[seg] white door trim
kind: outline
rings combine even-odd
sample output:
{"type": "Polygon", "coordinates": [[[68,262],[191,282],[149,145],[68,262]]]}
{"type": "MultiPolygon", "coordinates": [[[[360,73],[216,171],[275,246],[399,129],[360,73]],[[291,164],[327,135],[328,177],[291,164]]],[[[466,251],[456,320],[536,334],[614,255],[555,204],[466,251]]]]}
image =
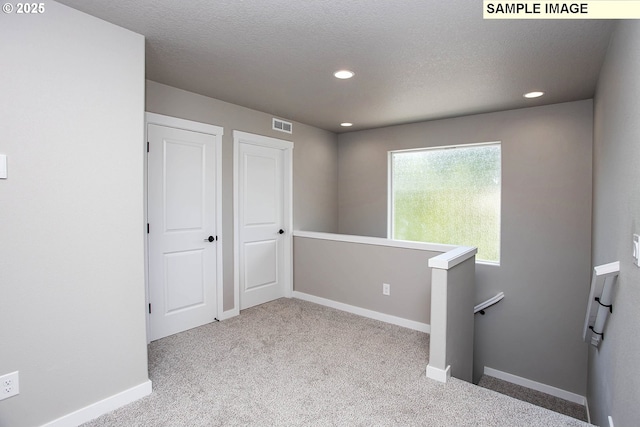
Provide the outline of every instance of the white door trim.
{"type": "MultiPolygon", "coordinates": [[[[148,130],[148,125],[152,124],[191,131],[202,133],[214,136],[216,149],[216,228],[218,235],[216,258],[216,316],[219,320],[223,310],[223,247],[224,243],[222,229],[222,138],[224,131],[223,127],[153,113],[145,112],[145,128],[144,151],[147,152],[148,130]]],[[[145,254],[144,259],[145,267],[145,294],[146,302],[145,306],[146,320],[147,342],[150,342],[150,314],[147,308],[150,302],[149,287],[149,256],[148,237],[146,225],[148,221],[148,160],[145,154],[144,159],[144,230],[145,254]]]]}
{"type": "Polygon", "coordinates": [[[293,192],[293,154],[294,142],[233,130],[234,145],[233,150],[233,189],[234,239],[234,315],[239,314],[240,308],[239,296],[240,290],[239,258],[240,254],[239,236],[240,228],[237,220],[239,213],[238,195],[239,191],[239,143],[244,143],[283,150],[284,158],[283,172],[284,176],[284,209],[283,214],[286,233],[283,237],[284,251],[284,269],[283,273],[285,297],[291,298],[293,294],[293,265],[292,260],[293,252],[292,248],[293,224],[292,198],[293,192]]]}

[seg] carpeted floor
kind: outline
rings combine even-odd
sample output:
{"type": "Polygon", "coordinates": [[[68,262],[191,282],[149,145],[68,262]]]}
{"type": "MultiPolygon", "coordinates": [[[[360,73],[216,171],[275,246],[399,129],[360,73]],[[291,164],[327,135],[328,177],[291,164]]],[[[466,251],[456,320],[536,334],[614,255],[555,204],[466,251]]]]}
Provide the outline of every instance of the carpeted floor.
{"type": "Polygon", "coordinates": [[[587,416],[585,406],[518,385],[485,375],[481,377],[478,385],[527,402],[576,418],[580,420],[587,421],[587,416]]]}
{"type": "Polygon", "coordinates": [[[149,346],[150,376],[154,392],[149,396],[86,424],[86,427],[113,426],[141,427],[256,426],[538,426],[587,426],[583,422],[466,382],[452,379],[446,385],[426,378],[429,335],[298,300],[282,299],[243,311],[239,317],[193,329],[155,342],[149,346]]]}

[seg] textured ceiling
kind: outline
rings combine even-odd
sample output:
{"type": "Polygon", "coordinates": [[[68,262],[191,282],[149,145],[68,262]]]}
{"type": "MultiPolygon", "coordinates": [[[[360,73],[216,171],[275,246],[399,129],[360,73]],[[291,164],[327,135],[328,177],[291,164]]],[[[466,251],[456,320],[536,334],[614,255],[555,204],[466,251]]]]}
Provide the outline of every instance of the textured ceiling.
{"type": "Polygon", "coordinates": [[[148,79],[328,130],[344,132],[339,123],[349,121],[355,124],[351,130],[591,98],[612,29],[613,21],[483,20],[481,0],[383,0],[357,1],[311,0],[60,0],[65,4],[146,36],[146,73],[148,79]],[[345,81],[335,79],[332,73],[343,68],[354,70],[356,77],[345,81]],[[548,94],[537,100],[523,99],[522,93],[541,89],[548,94]]]}

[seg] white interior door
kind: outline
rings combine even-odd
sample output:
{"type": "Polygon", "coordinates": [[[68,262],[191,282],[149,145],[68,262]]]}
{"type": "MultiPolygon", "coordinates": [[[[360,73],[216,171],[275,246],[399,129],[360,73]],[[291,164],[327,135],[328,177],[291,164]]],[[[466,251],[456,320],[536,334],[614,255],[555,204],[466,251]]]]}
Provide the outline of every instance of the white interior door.
{"type": "Polygon", "coordinates": [[[149,296],[150,308],[149,323],[150,341],[214,321],[218,313],[217,295],[218,265],[218,240],[217,172],[217,141],[214,135],[152,124],[147,124],[147,139],[149,144],[148,163],[148,214],[149,296]]]}
{"type": "Polygon", "coordinates": [[[237,210],[237,257],[240,309],[244,309],[279,298],[290,295],[290,246],[291,232],[290,227],[289,172],[290,151],[282,147],[292,147],[290,142],[235,132],[235,136],[242,134],[242,139],[236,139],[236,151],[237,183],[236,188],[237,210]]]}

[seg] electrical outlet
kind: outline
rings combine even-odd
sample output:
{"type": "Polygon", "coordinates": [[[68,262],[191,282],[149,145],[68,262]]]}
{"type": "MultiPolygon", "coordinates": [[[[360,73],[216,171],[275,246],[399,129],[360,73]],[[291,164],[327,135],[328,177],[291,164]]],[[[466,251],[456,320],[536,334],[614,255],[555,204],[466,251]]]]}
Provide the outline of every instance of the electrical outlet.
{"type": "Polygon", "coordinates": [[[390,294],[390,284],[384,283],[383,284],[383,295],[389,296],[390,294]]]}
{"type": "Polygon", "coordinates": [[[12,373],[0,376],[0,400],[2,400],[19,394],[19,372],[17,371],[12,373]]]}

